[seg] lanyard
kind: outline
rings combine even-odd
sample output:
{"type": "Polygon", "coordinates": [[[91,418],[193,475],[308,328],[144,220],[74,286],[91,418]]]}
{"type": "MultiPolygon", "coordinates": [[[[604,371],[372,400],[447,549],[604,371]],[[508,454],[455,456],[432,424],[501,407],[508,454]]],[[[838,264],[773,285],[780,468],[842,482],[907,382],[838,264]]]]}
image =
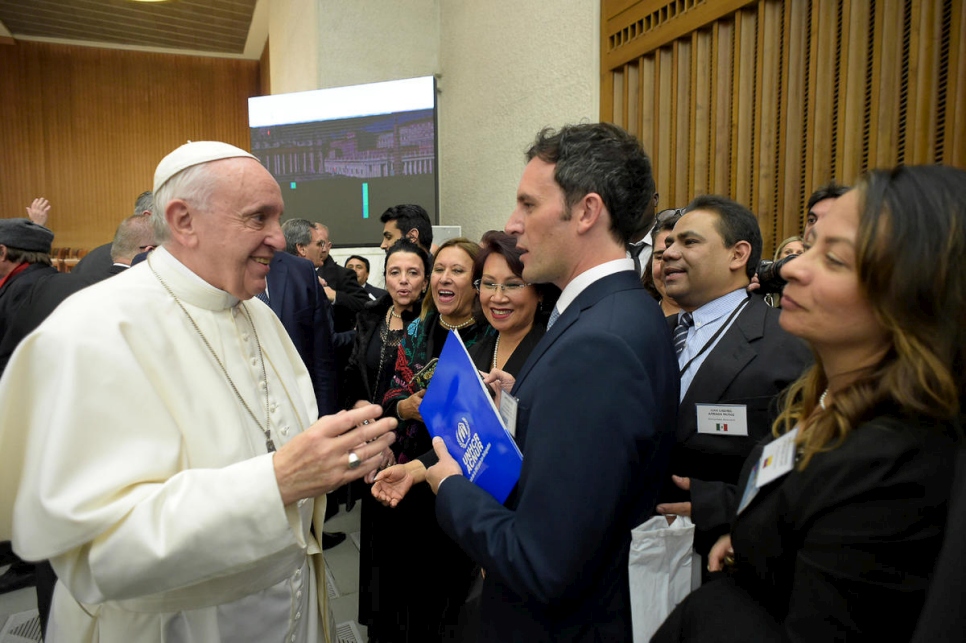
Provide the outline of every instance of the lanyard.
{"type": "Polygon", "coordinates": [[[680,370],[680,375],[684,374],[694,361],[704,353],[730,325],[732,321],[737,315],[750,301],[750,297],[746,297],[732,312],[722,325],[702,347],[680,370]]]}

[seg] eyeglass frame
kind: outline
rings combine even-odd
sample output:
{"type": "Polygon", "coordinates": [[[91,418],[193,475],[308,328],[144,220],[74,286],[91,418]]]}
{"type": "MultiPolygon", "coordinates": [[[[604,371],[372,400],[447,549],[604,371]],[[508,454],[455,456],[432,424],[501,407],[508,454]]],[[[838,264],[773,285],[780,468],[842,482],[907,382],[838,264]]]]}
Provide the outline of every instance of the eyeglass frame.
{"type": "Polygon", "coordinates": [[[523,291],[523,289],[533,285],[532,283],[522,283],[506,284],[491,282],[483,282],[482,279],[478,279],[473,282],[474,289],[481,293],[483,287],[490,292],[495,293],[498,291],[506,295],[523,291]]]}

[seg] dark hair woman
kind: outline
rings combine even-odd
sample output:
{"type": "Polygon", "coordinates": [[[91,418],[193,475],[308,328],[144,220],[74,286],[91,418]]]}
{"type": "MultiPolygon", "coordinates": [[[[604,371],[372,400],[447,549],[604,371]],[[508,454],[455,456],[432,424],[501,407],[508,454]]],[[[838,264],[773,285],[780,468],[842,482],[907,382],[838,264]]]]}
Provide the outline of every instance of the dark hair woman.
{"type": "Polygon", "coordinates": [[[421,312],[421,303],[427,289],[431,264],[428,256],[419,246],[403,238],[387,251],[384,272],[387,295],[368,304],[357,316],[356,333],[352,354],[348,362],[343,385],[343,407],[347,408],[359,400],[381,403],[394,374],[398,349],[406,328],[421,312]]]}
{"type": "MultiPolygon", "coordinates": [[[[385,640],[419,642],[453,640],[460,613],[474,577],[475,564],[439,527],[435,517],[435,497],[428,486],[420,485],[392,510],[390,562],[377,572],[395,591],[387,591],[378,607],[379,619],[394,628],[381,634],[385,640]],[[413,569],[433,580],[414,592],[410,579],[413,569]]],[[[397,352],[393,380],[384,399],[385,412],[398,416],[397,439],[392,448],[398,462],[406,463],[432,452],[431,438],[418,412],[425,388],[415,375],[440,353],[450,330],[457,330],[468,348],[493,331],[478,312],[477,297],[472,285],[474,260],[480,250],[479,245],[465,238],[456,238],[442,243],[436,253],[421,316],[409,325],[397,352]]]]}
{"type": "Polygon", "coordinates": [[[786,393],[783,410],[775,425],[775,440],[750,457],[739,484],[730,532],[711,549],[710,569],[717,570],[733,557],[732,577],[700,587],[675,610],[656,635],[654,641],[793,640],[909,640],[919,615],[943,536],[962,420],[961,407],[966,389],[966,171],[944,167],[903,167],[866,174],[855,189],[839,198],[808,234],[805,253],[783,267],[782,328],[809,341],[817,361],[786,393]]]}
{"type": "MultiPolygon", "coordinates": [[[[347,365],[343,387],[343,406],[347,409],[360,400],[381,403],[395,370],[395,360],[407,325],[420,315],[422,297],[428,288],[430,258],[420,247],[406,239],[401,239],[387,251],[384,272],[387,294],[369,304],[358,314],[353,351],[347,365]]],[[[391,512],[374,499],[367,490],[361,496],[359,575],[359,622],[367,626],[370,640],[379,641],[394,634],[396,623],[378,608],[399,591],[398,584],[387,583],[381,573],[392,561],[383,560],[393,541],[391,512]]]]}

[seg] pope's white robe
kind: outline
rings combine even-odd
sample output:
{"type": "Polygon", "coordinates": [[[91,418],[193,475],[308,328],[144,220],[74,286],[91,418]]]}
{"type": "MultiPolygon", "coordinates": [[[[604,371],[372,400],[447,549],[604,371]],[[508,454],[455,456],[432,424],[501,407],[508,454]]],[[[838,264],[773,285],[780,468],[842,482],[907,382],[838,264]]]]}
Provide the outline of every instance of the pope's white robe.
{"type": "Polygon", "coordinates": [[[154,642],[320,641],[324,634],[321,548],[309,529],[321,534],[324,497],[283,507],[264,434],[241,403],[190,321],[155,275],[155,270],[176,294],[211,345],[260,423],[265,421],[265,395],[256,337],[242,308],[248,310],[265,358],[272,439],[279,448],[318,418],[310,376],[274,312],[255,298],[244,303],[204,282],[161,248],[147,262],[80,292],[65,301],[15,352],[0,384],[0,537],[8,539],[12,527],[14,550],[26,560],[49,559],[58,575],[47,641],[154,642]]]}

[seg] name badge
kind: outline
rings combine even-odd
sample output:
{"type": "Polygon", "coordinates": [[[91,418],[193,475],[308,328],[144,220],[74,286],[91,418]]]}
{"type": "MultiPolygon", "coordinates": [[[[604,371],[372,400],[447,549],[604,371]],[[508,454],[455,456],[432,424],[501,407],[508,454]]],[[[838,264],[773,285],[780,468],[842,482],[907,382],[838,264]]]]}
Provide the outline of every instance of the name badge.
{"type": "Polygon", "coordinates": [[[756,484],[760,488],[791,471],[795,463],[796,450],[795,441],[798,431],[797,427],[765,446],[759,462],[756,484]]]}
{"type": "Polygon", "coordinates": [[[515,437],[517,416],[518,400],[507,392],[502,392],[499,398],[499,410],[501,418],[511,436],[515,437]]]}
{"type": "Polygon", "coordinates": [[[697,433],[724,436],[748,436],[747,415],[746,405],[728,405],[696,404],[697,420],[697,433]]]}
{"type": "Polygon", "coordinates": [[[737,514],[741,514],[744,510],[757,495],[759,491],[757,484],[757,475],[760,463],[756,462],[751,471],[746,484],[737,512],[737,514]]]}

